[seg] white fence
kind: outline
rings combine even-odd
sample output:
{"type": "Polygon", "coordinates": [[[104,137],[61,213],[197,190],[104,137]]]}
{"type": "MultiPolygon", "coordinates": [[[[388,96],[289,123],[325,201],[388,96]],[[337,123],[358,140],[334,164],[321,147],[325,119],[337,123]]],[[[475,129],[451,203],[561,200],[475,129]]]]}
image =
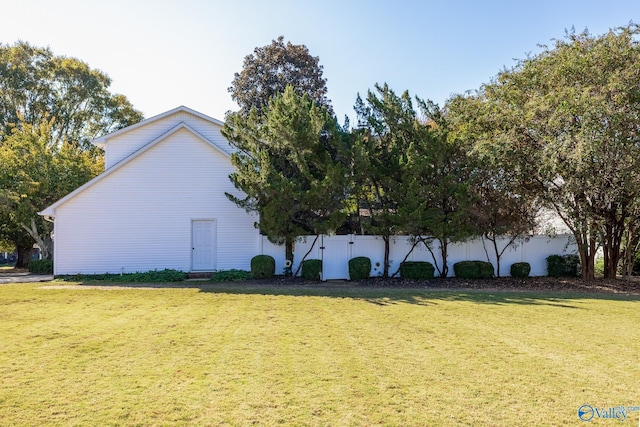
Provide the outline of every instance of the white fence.
{"type": "MultiPolygon", "coordinates": [[[[372,263],[371,276],[382,276],[384,255],[384,243],[381,237],[375,236],[347,235],[332,236],[320,235],[314,245],[315,236],[303,236],[294,245],[294,273],[306,253],[310,251],[306,259],[323,259],[323,280],[349,279],[348,266],[349,259],[360,256],[369,257],[372,263]]],[[[524,241],[519,241],[505,250],[500,260],[501,276],[510,276],[510,265],[517,262],[528,262],[531,266],[530,276],[547,276],[546,258],[550,255],[559,254],[578,253],[572,236],[564,234],[553,237],[545,236],[533,236],[524,241]]],[[[495,255],[491,241],[484,241],[485,249],[481,238],[462,243],[450,244],[448,248],[448,260],[449,276],[454,276],[453,263],[466,260],[489,260],[497,271],[495,255]]],[[[413,245],[408,236],[393,236],[390,244],[389,269],[390,275],[395,272],[413,245]]],[[[276,264],[276,274],[283,272],[285,267],[285,253],[284,246],[271,244],[266,237],[262,236],[261,253],[274,257],[276,264]]],[[[423,243],[419,243],[408,257],[406,261],[428,261],[435,265],[434,259],[423,243]]],[[[441,266],[439,242],[435,240],[432,245],[432,250],[436,257],[437,265],[441,266]]],[[[499,249],[503,248],[508,240],[504,239],[499,241],[499,249]]]]}

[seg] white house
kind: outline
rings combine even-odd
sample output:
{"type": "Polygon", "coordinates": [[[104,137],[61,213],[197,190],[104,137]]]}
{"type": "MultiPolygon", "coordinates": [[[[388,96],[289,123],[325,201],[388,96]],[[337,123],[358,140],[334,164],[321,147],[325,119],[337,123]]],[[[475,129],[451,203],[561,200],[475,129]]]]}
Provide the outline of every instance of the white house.
{"type": "Polygon", "coordinates": [[[92,141],[105,149],[105,172],[39,213],[54,222],[54,275],[134,272],[168,268],[191,272],[205,272],[235,268],[249,270],[251,258],[260,252],[260,235],[254,224],[258,218],[239,208],[225,196],[225,192],[240,195],[228,178],[234,169],[230,160],[232,148],[221,133],[222,122],[185,107],[179,107],[92,141]]]}

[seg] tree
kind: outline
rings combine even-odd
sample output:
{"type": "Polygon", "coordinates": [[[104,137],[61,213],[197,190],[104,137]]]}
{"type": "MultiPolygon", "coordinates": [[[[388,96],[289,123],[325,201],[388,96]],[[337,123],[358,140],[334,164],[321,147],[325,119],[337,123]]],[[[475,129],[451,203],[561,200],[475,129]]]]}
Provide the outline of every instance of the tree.
{"type": "Polygon", "coordinates": [[[407,171],[407,158],[410,146],[414,143],[416,120],[416,114],[408,91],[398,96],[386,84],[375,86],[377,94],[369,90],[365,103],[358,94],[355,107],[358,118],[358,126],[352,152],[352,174],[353,178],[352,191],[358,200],[358,207],[364,208],[367,213],[362,222],[362,227],[366,233],[382,236],[384,243],[383,277],[389,277],[390,238],[401,230],[405,222],[399,211],[406,197],[405,188],[405,178],[407,171]]]}
{"type": "Polygon", "coordinates": [[[598,37],[591,36],[588,32],[569,32],[565,39],[556,41],[553,48],[545,47],[541,53],[521,61],[512,69],[502,71],[492,83],[483,86],[477,94],[469,96],[477,107],[475,122],[479,129],[476,148],[489,154],[512,166],[522,182],[529,182],[543,203],[557,213],[571,230],[576,240],[582,264],[582,278],[594,278],[594,258],[597,247],[602,243],[605,259],[605,277],[614,277],[620,258],[625,232],[638,217],[640,186],[640,46],[636,39],[640,31],[637,25],[631,24],[598,37]]]}
{"type": "Polygon", "coordinates": [[[469,188],[472,180],[470,164],[465,148],[457,138],[453,138],[449,130],[449,124],[437,105],[417,98],[422,118],[418,128],[421,130],[414,139],[414,144],[410,147],[407,168],[405,187],[406,191],[405,198],[399,210],[408,221],[405,227],[416,243],[423,242],[433,257],[434,264],[441,277],[448,276],[448,252],[449,244],[466,240],[474,234],[475,230],[470,220],[470,208],[472,201],[472,194],[469,188]],[[440,257],[441,263],[439,264],[432,247],[435,240],[439,242],[440,257]]]}
{"type": "Polygon", "coordinates": [[[0,133],[10,134],[10,125],[15,125],[20,121],[36,127],[49,118],[55,119],[51,126],[51,138],[56,143],[68,142],[78,144],[85,149],[91,148],[90,141],[96,137],[138,122],[142,119],[142,114],[134,108],[123,95],[109,93],[108,89],[111,83],[110,78],[101,71],[93,69],[78,59],[54,55],[50,49],[35,47],[26,42],[19,41],[13,45],[0,45],[0,133]]]}
{"type": "Polygon", "coordinates": [[[311,56],[305,45],[295,45],[290,42],[284,43],[283,35],[269,45],[255,48],[254,53],[245,57],[242,72],[234,74],[232,84],[228,89],[232,98],[240,107],[239,114],[246,118],[253,108],[260,114],[267,106],[273,97],[283,92],[287,86],[292,86],[293,90],[300,96],[306,95],[319,107],[324,107],[332,114],[332,109],[326,96],[327,92],[326,81],[322,76],[323,67],[319,63],[319,58],[311,56]]]}
{"type": "Polygon", "coordinates": [[[490,242],[492,250],[496,260],[496,276],[501,278],[501,258],[508,248],[512,247],[520,241],[526,240],[528,235],[536,226],[539,207],[535,198],[529,195],[520,193],[509,188],[514,181],[508,180],[499,169],[486,168],[484,165],[473,170],[470,189],[473,195],[473,203],[470,207],[470,217],[477,231],[482,236],[482,240],[489,262],[490,258],[486,246],[486,241],[490,242]]]}
{"type": "Polygon", "coordinates": [[[95,176],[103,169],[102,158],[71,144],[57,144],[52,136],[53,118],[35,127],[27,123],[20,123],[0,145],[0,197],[5,201],[0,207],[0,217],[6,220],[5,224],[10,226],[5,231],[20,243],[20,239],[25,239],[23,231],[40,246],[43,258],[48,259],[52,255],[51,240],[52,225],[37,214],[40,210],[54,202],[95,176]]]}
{"type": "Polygon", "coordinates": [[[242,112],[228,113],[223,133],[237,150],[232,156],[232,162],[238,170],[229,176],[235,187],[243,192],[242,196],[227,194],[228,198],[244,209],[259,213],[258,227],[272,242],[285,243],[287,260],[293,262],[293,242],[300,235],[326,233],[336,228],[343,221],[344,191],[346,169],[341,159],[342,154],[340,129],[325,107],[316,105],[307,95],[299,96],[292,86],[288,86],[283,93],[275,96],[259,116],[254,108],[246,118],[242,112]]]}
{"type": "MultiPolygon", "coordinates": [[[[48,137],[50,145],[58,145],[61,150],[66,144],[93,152],[90,156],[100,156],[102,151],[88,143],[95,137],[135,123],[142,119],[142,114],[133,108],[125,96],[110,93],[108,89],[111,81],[105,73],[92,69],[85,63],[77,59],[54,55],[50,49],[35,47],[25,42],[20,41],[12,45],[0,45],[0,146],[4,145],[15,129],[30,132],[41,127],[44,122],[48,123],[48,137]]],[[[16,246],[19,255],[17,267],[26,265],[26,256],[34,242],[17,218],[21,215],[9,210],[19,206],[14,203],[9,205],[5,203],[3,207],[2,225],[0,229],[0,239],[11,240],[16,246]]],[[[0,181],[0,192],[12,192],[14,184],[11,180],[0,181]]],[[[52,194],[65,195],[52,188],[52,194]]]]}
{"type": "Polygon", "coordinates": [[[477,137],[474,133],[474,123],[478,111],[473,99],[461,96],[455,96],[448,100],[445,110],[448,125],[454,138],[464,144],[469,168],[468,187],[471,200],[469,207],[469,218],[475,229],[473,234],[481,236],[489,262],[490,258],[486,245],[486,241],[490,242],[496,261],[496,276],[501,277],[501,258],[507,249],[515,245],[535,229],[540,208],[536,193],[528,190],[531,186],[525,181],[519,179],[513,163],[505,162],[492,155],[490,151],[475,150],[473,144],[477,137]]]}
{"type": "Polygon", "coordinates": [[[385,243],[383,276],[388,277],[390,244],[391,236],[401,233],[408,233],[413,237],[414,247],[422,241],[431,252],[437,269],[443,278],[448,274],[447,259],[447,250],[449,243],[464,240],[470,236],[471,229],[468,218],[469,195],[467,189],[468,170],[463,147],[455,140],[450,140],[445,120],[438,107],[434,103],[415,97],[418,110],[414,109],[412,99],[407,90],[399,97],[386,85],[375,85],[377,93],[368,91],[366,103],[358,96],[355,108],[358,114],[359,128],[353,151],[354,190],[359,197],[359,204],[367,211],[367,221],[363,221],[363,228],[370,234],[380,235],[385,243]],[[442,266],[438,265],[435,255],[431,248],[435,239],[439,240],[442,266]]]}

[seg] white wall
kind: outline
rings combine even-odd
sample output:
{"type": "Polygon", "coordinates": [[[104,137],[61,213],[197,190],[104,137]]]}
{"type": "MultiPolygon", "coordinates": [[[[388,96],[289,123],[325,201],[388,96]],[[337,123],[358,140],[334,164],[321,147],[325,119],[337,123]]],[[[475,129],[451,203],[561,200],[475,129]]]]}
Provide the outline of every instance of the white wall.
{"type": "Polygon", "coordinates": [[[149,122],[133,129],[129,130],[107,139],[105,150],[105,168],[108,169],[118,163],[146,145],[150,141],[162,135],[180,123],[185,123],[217,146],[223,151],[230,154],[232,149],[227,140],[222,136],[219,126],[214,125],[200,117],[185,111],[177,111],[177,112],[159,120],[149,119],[149,122]]]}
{"type": "MultiPolygon", "coordinates": [[[[372,276],[382,276],[384,255],[384,243],[381,237],[371,236],[348,235],[350,236],[321,236],[306,259],[323,259],[324,279],[348,279],[348,260],[358,256],[370,257],[372,264],[372,276]]],[[[559,235],[555,237],[541,236],[533,236],[524,241],[517,241],[514,245],[507,248],[501,257],[501,276],[510,276],[510,265],[517,262],[528,262],[531,266],[531,276],[547,276],[546,258],[550,255],[576,253],[577,249],[571,235],[559,235]]],[[[448,245],[448,277],[454,276],[453,265],[457,262],[467,260],[490,260],[496,270],[496,258],[491,242],[485,240],[486,252],[481,239],[448,245]]],[[[394,273],[411,248],[412,244],[408,236],[393,236],[390,245],[390,274],[394,273]]],[[[262,253],[273,256],[276,261],[276,274],[283,272],[285,256],[284,247],[270,242],[262,236],[262,253]]],[[[294,272],[310,248],[315,236],[304,236],[296,243],[294,253],[294,272]]],[[[435,265],[431,254],[423,244],[419,244],[409,256],[407,261],[428,261],[435,265]]],[[[437,240],[431,245],[439,267],[441,267],[440,248],[437,240]]],[[[504,239],[499,242],[499,250],[505,246],[508,240],[504,239]]]]}
{"type": "Polygon", "coordinates": [[[238,194],[228,177],[233,168],[228,157],[186,129],[181,129],[55,209],[55,244],[54,274],[89,274],[131,272],[170,268],[185,271],[191,270],[191,221],[195,219],[215,219],[217,230],[216,269],[250,269],[250,259],[259,252],[260,236],[254,225],[255,219],[226,198],[225,192],[238,194]]]}

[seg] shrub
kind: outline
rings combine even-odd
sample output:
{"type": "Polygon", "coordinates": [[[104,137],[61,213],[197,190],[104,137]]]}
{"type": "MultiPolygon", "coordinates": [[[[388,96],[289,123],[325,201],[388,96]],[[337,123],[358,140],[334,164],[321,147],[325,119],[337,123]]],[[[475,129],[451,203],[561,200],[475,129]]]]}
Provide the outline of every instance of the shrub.
{"type": "Polygon", "coordinates": [[[188,275],[185,272],[172,269],[166,269],[158,271],[157,270],[142,272],[119,274],[114,274],[110,273],[89,275],[81,275],[83,274],[58,276],[56,277],[64,280],[77,281],[96,280],[121,283],[153,283],[176,282],[184,281],[188,275]]]}
{"type": "Polygon", "coordinates": [[[28,269],[31,273],[42,274],[53,274],[53,260],[40,259],[38,260],[33,260],[29,261],[28,265],[28,269]]]}
{"type": "Polygon", "coordinates": [[[594,272],[596,275],[596,277],[605,275],[604,274],[604,258],[596,258],[594,261],[594,272]]]}
{"type": "Polygon", "coordinates": [[[580,271],[580,260],[578,255],[572,254],[565,255],[552,255],[546,258],[548,274],[551,277],[577,277],[580,271]]]}
{"type": "Polygon", "coordinates": [[[263,279],[272,278],[275,274],[275,259],[268,255],[256,255],[251,260],[251,277],[258,279],[263,279]]]}
{"type": "Polygon", "coordinates": [[[366,257],[356,257],[351,259],[350,259],[348,264],[349,268],[349,275],[351,280],[363,280],[369,278],[371,270],[371,260],[366,257]]]}
{"type": "Polygon", "coordinates": [[[494,267],[492,263],[485,261],[475,261],[477,264],[479,268],[480,272],[480,278],[486,279],[495,277],[494,276],[494,267]]]}
{"type": "Polygon", "coordinates": [[[518,262],[513,264],[512,264],[510,269],[510,273],[512,277],[523,278],[529,277],[530,272],[531,268],[530,264],[526,262],[518,262]]]}
{"type": "Polygon", "coordinates": [[[225,270],[216,272],[211,276],[211,280],[217,282],[240,281],[244,281],[252,278],[252,274],[246,271],[234,269],[229,270],[225,270]]]}
{"type": "Polygon", "coordinates": [[[481,261],[477,260],[475,261],[462,261],[454,264],[454,272],[456,277],[468,279],[483,279],[492,278],[494,275],[494,268],[492,264],[486,261],[481,261]]]}
{"type": "Polygon", "coordinates": [[[434,278],[435,268],[431,263],[427,262],[406,261],[400,264],[400,274],[401,278],[421,280],[432,279],[434,278]]]}
{"type": "Polygon", "coordinates": [[[320,276],[322,269],[322,260],[316,259],[310,259],[302,262],[302,273],[301,271],[302,278],[309,280],[320,280],[320,276]]]}

